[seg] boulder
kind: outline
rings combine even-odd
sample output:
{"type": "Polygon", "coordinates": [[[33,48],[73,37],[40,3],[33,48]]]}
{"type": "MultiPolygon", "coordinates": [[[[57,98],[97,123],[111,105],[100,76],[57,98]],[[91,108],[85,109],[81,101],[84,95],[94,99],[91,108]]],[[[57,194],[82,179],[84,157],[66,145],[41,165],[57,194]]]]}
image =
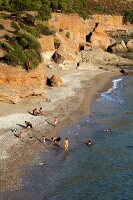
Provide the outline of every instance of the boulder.
{"type": "Polygon", "coordinates": [[[115,44],[111,47],[113,52],[127,52],[128,50],[126,45],[125,44],[123,40],[121,40],[121,42],[115,44]]]}
{"type": "Polygon", "coordinates": [[[127,47],[128,51],[133,51],[133,39],[130,39],[127,43],[127,47]]]}
{"type": "Polygon", "coordinates": [[[91,35],[90,41],[93,45],[94,46],[100,47],[101,48],[105,50],[107,49],[107,48],[110,44],[110,39],[106,33],[100,28],[97,27],[93,33],[92,31],[92,37],[91,35]]]}
{"type": "Polygon", "coordinates": [[[60,76],[58,75],[54,75],[50,78],[47,77],[47,85],[52,86],[63,86],[63,82],[60,76]]]}

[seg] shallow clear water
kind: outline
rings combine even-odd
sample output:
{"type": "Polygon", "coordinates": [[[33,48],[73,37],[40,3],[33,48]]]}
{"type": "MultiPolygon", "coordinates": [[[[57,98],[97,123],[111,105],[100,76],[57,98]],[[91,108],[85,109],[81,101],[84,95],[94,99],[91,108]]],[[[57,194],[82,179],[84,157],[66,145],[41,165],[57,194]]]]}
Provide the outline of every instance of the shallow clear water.
{"type": "Polygon", "coordinates": [[[24,186],[22,189],[14,192],[2,193],[1,198],[3,200],[7,199],[20,200],[77,200],[87,199],[90,200],[133,200],[133,76],[123,76],[113,81],[113,87],[108,92],[102,93],[100,97],[93,105],[91,114],[85,117],[77,123],[61,132],[60,134],[62,138],[68,137],[70,141],[69,153],[65,154],[63,150],[56,147],[46,147],[47,151],[38,156],[40,160],[38,165],[34,164],[25,167],[26,175],[22,177],[22,182],[24,186]],[[93,139],[93,145],[88,147],[85,143],[89,139],[93,139]],[[107,128],[111,128],[113,132],[103,132],[107,128]]]}

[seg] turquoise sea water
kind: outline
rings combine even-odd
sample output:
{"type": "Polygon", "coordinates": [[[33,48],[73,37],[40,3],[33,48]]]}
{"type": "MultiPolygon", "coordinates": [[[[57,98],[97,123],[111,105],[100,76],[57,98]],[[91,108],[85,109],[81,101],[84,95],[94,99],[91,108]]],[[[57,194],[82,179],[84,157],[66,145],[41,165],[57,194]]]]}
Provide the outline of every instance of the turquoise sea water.
{"type": "Polygon", "coordinates": [[[63,130],[58,134],[63,138],[68,137],[70,141],[69,153],[65,154],[63,150],[56,147],[52,147],[46,146],[47,151],[39,156],[41,163],[40,165],[36,165],[32,164],[25,167],[26,174],[22,178],[23,188],[17,191],[2,193],[1,196],[1,200],[6,200],[10,199],[15,200],[88,200],[133,200],[133,76],[122,76],[112,82],[112,88],[100,96],[93,105],[91,114],[87,116],[69,128],[63,130]],[[89,139],[93,139],[93,145],[88,147],[85,143],[89,139]],[[103,132],[107,128],[111,128],[112,132],[103,132]]]}

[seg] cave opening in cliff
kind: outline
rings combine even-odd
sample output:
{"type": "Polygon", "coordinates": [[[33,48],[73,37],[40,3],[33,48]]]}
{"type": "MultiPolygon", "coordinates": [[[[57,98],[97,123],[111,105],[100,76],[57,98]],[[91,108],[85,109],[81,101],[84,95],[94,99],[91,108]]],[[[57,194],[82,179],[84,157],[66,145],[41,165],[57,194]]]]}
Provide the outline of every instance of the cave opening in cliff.
{"type": "Polygon", "coordinates": [[[91,32],[87,35],[86,36],[86,42],[90,42],[91,43],[90,39],[92,35],[92,32],[91,32]]]}
{"type": "Polygon", "coordinates": [[[113,51],[111,47],[112,46],[108,46],[107,48],[107,52],[112,53],[113,51]]]}
{"type": "Polygon", "coordinates": [[[61,55],[56,52],[55,52],[52,57],[52,59],[55,61],[53,62],[59,63],[62,59],[61,55]]]}

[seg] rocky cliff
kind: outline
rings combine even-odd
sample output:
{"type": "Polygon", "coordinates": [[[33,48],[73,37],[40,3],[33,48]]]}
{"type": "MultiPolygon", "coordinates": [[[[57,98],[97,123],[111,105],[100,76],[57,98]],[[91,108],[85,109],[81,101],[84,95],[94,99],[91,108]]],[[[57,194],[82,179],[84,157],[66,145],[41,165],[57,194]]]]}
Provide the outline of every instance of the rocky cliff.
{"type": "MultiPolygon", "coordinates": [[[[117,57],[106,52],[106,55],[103,53],[94,52],[93,49],[100,48],[105,50],[115,42],[111,39],[111,34],[123,34],[128,35],[133,33],[133,25],[123,25],[123,20],[122,16],[91,15],[89,19],[85,20],[76,15],[66,15],[62,13],[54,13],[51,20],[48,23],[51,28],[55,30],[55,34],[51,36],[44,36],[39,40],[42,48],[43,63],[36,69],[29,72],[26,71],[20,67],[10,67],[0,63],[0,101],[10,102],[15,103],[24,101],[29,100],[40,100],[44,99],[44,90],[45,84],[44,69],[44,65],[51,67],[55,67],[66,68],[67,64],[72,64],[68,66],[75,67],[84,60],[87,62],[97,64],[107,64],[118,65],[119,61],[121,65],[125,64],[133,65],[133,61],[127,59],[125,60],[117,57]],[[81,52],[83,49],[86,53],[82,54],[81,52]],[[96,56],[99,55],[99,57],[96,56]]],[[[132,49],[132,43],[130,42],[127,49],[132,49]]]]}
{"type": "Polygon", "coordinates": [[[3,64],[1,64],[0,67],[0,101],[2,101],[10,103],[15,103],[22,102],[28,100],[33,101],[44,100],[44,79],[45,81],[44,75],[44,71],[43,66],[40,65],[38,68],[29,72],[28,72],[20,67],[12,67],[6,66],[3,64]]]}
{"type": "Polygon", "coordinates": [[[68,63],[77,63],[80,59],[77,55],[80,49],[80,47],[84,46],[88,41],[92,47],[99,47],[103,49],[103,50],[107,50],[109,46],[110,46],[116,42],[110,37],[113,35],[129,35],[133,34],[133,25],[130,24],[126,25],[123,24],[123,18],[122,16],[100,15],[92,15],[89,19],[85,20],[76,15],[66,15],[62,13],[53,13],[52,18],[49,22],[49,26],[56,31],[56,32],[55,36],[48,36],[44,37],[41,39],[41,43],[43,47],[43,55],[45,63],[50,64],[52,57],[56,50],[56,53],[63,59],[60,59],[58,64],[63,63],[63,64],[68,63]],[[57,50],[54,44],[55,41],[58,41],[59,44],[57,50]]]}

